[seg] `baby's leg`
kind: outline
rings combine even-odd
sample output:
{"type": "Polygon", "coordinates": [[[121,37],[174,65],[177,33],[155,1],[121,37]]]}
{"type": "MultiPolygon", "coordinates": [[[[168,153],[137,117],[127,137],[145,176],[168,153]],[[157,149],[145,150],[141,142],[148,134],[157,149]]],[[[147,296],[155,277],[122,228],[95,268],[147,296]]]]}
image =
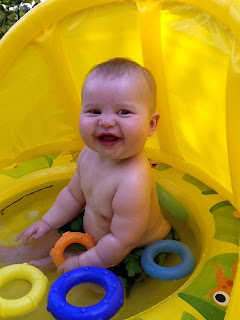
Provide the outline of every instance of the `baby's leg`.
{"type": "Polygon", "coordinates": [[[60,237],[59,233],[55,229],[46,235],[41,238],[36,240],[32,239],[28,241],[27,245],[21,245],[14,247],[8,247],[0,246],[0,260],[1,264],[8,265],[18,263],[30,262],[30,261],[44,258],[48,257],[51,249],[60,237]]]}
{"type": "MultiPolygon", "coordinates": [[[[54,271],[56,271],[56,266],[53,261],[51,256],[49,255],[46,257],[41,259],[29,261],[29,264],[34,266],[38,268],[43,272],[46,273],[54,271]]],[[[77,247],[68,246],[64,252],[64,258],[66,259],[71,256],[75,255],[79,255],[85,251],[82,251],[81,246],[79,248],[77,247]]]]}
{"type": "Polygon", "coordinates": [[[54,271],[56,271],[56,266],[53,261],[50,255],[49,256],[41,259],[35,260],[33,260],[29,261],[29,264],[36,267],[42,271],[42,272],[46,273],[54,271]]]}

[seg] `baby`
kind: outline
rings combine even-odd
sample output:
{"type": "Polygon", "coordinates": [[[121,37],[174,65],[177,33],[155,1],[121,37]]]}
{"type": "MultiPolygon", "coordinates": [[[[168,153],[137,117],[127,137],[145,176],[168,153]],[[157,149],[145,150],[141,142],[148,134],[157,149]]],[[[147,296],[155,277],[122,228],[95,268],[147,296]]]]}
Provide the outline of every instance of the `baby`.
{"type": "MultiPolygon", "coordinates": [[[[166,237],[171,229],[169,222],[162,215],[158,201],[155,184],[147,158],[144,152],[144,146],[147,138],[153,135],[156,130],[159,118],[159,113],[155,112],[156,96],[156,86],[153,77],[149,71],[135,62],[124,58],[115,58],[95,66],[87,76],[82,89],[82,105],[79,124],[80,134],[86,146],[81,152],[78,158],[76,171],[69,183],[59,194],[54,204],[42,218],[20,233],[16,240],[22,238],[24,245],[32,235],[32,242],[52,232],[75,218],[85,206],[83,221],[84,230],[92,236],[96,243],[95,247],[83,253],[68,257],[66,261],[58,268],[58,273],[63,273],[74,268],[91,265],[107,268],[117,265],[136,247],[142,247],[166,237]]],[[[31,261],[33,265],[41,268],[41,261],[31,261]]],[[[54,242],[59,237],[54,235],[54,242]]]]}

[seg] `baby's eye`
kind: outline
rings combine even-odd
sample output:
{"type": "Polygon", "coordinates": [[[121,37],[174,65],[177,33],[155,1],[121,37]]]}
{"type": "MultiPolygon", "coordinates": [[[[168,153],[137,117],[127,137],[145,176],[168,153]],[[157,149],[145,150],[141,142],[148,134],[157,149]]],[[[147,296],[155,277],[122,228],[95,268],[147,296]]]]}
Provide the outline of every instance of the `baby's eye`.
{"type": "Polygon", "coordinates": [[[101,114],[100,110],[96,109],[92,109],[88,111],[88,113],[96,115],[97,114],[101,114]]]}
{"type": "Polygon", "coordinates": [[[125,109],[122,109],[118,111],[118,114],[123,115],[131,114],[130,113],[130,111],[125,109]]]}

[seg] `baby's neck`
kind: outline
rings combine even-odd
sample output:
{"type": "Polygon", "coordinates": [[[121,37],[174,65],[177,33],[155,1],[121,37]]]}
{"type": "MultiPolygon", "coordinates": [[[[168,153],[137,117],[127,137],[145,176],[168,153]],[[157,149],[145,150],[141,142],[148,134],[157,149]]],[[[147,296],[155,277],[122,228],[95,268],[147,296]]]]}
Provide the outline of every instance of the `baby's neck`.
{"type": "Polygon", "coordinates": [[[148,159],[147,158],[144,150],[142,150],[142,151],[127,158],[119,159],[114,159],[106,157],[102,157],[101,155],[97,153],[97,155],[99,163],[108,165],[117,166],[133,161],[137,161],[135,160],[142,158],[148,159]]]}

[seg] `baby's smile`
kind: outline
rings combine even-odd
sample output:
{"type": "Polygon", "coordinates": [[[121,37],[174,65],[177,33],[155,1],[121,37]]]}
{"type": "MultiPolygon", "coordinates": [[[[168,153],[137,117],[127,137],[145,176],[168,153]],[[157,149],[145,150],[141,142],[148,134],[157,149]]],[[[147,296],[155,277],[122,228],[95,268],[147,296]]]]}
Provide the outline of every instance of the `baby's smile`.
{"type": "Polygon", "coordinates": [[[111,146],[115,145],[120,142],[121,138],[113,134],[109,133],[102,133],[97,136],[97,139],[100,143],[101,144],[105,146],[111,146]]]}

